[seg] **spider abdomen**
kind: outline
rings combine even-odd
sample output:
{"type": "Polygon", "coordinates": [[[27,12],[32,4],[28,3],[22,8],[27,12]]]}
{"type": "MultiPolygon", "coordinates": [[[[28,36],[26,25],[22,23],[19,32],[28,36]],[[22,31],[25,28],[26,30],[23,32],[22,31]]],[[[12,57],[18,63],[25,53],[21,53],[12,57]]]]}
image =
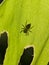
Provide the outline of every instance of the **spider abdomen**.
{"type": "Polygon", "coordinates": [[[31,24],[27,24],[26,27],[28,30],[31,26],[31,24]]]}
{"type": "Polygon", "coordinates": [[[25,33],[27,33],[31,26],[31,24],[27,24],[23,31],[25,33]]]}

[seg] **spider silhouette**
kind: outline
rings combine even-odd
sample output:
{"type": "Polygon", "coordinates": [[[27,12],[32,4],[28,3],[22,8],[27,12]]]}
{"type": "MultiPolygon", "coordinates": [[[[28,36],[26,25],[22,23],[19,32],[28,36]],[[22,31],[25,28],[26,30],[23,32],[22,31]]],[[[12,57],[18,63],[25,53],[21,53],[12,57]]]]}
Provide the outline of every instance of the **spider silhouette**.
{"type": "Polygon", "coordinates": [[[27,20],[25,24],[26,25],[22,25],[23,27],[21,31],[22,32],[26,34],[30,34],[28,33],[33,31],[29,30],[32,29],[34,26],[31,27],[31,23],[28,23],[27,25],[27,20]]]}

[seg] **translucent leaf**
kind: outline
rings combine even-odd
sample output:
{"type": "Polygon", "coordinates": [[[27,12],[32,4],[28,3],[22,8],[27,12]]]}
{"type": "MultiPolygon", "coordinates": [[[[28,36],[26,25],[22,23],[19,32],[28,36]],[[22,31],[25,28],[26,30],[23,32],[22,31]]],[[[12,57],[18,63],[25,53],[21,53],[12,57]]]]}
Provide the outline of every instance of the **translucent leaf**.
{"type": "Polygon", "coordinates": [[[31,64],[32,65],[47,65],[49,61],[49,0],[5,0],[4,3],[4,5],[3,3],[1,7],[0,5],[0,32],[5,31],[9,32],[8,33],[8,49],[7,49],[4,61],[4,64],[2,65],[18,65],[18,63],[25,47],[27,46],[31,46],[30,45],[34,47],[35,51],[34,49],[34,58],[31,64]],[[29,35],[27,35],[23,32],[20,33],[20,32],[22,29],[22,25],[26,25],[25,24],[27,20],[27,24],[31,24],[31,26],[35,26],[31,29],[30,28],[31,32],[29,32],[29,35]]]}

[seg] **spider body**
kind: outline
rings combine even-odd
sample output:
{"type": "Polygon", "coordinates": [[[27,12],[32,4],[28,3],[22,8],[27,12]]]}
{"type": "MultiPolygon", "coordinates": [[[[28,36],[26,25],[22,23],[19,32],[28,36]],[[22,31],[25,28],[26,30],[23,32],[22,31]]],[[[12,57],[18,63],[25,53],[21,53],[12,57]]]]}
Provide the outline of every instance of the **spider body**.
{"type": "Polygon", "coordinates": [[[32,29],[31,24],[32,23],[27,24],[27,20],[25,25],[26,26],[22,25],[23,27],[21,31],[22,32],[26,34],[30,34],[28,33],[32,31],[29,30],[32,29]]]}
{"type": "Polygon", "coordinates": [[[29,30],[31,26],[31,24],[28,24],[24,27],[23,32],[26,33],[29,31],[29,30]]]}

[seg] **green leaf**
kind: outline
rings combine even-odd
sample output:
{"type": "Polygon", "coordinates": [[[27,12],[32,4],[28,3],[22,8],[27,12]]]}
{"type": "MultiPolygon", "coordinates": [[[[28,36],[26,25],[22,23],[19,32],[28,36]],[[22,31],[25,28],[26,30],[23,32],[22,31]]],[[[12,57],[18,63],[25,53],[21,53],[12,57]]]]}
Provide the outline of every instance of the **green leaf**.
{"type": "Polygon", "coordinates": [[[34,46],[34,59],[31,64],[32,65],[47,65],[47,64],[49,61],[49,0],[5,0],[0,7],[0,32],[7,31],[8,33],[8,49],[7,49],[4,61],[4,64],[2,65],[18,65],[18,63],[25,47],[30,45],[34,46]],[[33,31],[29,33],[29,35],[24,34],[24,32],[20,33],[20,32],[22,29],[22,23],[24,26],[27,20],[28,25],[30,22],[32,27],[33,25],[34,27],[30,30],[33,31]]]}

